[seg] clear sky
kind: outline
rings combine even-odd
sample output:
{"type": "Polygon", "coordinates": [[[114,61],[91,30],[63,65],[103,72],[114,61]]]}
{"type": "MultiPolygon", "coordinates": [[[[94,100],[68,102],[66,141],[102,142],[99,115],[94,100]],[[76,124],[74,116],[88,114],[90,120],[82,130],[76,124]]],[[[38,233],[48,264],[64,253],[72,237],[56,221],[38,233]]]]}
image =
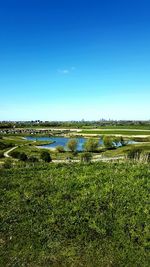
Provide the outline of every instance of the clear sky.
{"type": "Polygon", "coordinates": [[[24,0],[0,0],[0,120],[33,120],[37,119],[46,120],[97,120],[102,118],[109,119],[150,119],[150,0],[144,0],[24,0]]]}

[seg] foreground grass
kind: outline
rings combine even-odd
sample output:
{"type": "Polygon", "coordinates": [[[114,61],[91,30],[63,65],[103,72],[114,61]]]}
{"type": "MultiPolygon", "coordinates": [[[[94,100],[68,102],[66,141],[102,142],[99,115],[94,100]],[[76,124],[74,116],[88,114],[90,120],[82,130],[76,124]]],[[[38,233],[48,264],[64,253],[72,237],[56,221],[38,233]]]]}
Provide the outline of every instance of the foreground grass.
{"type": "Polygon", "coordinates": [[[32,166],[28,164],[23,167],[18,167],[10,169],[0,169],[0,176],[1,219],[1,235],[0,239],[1,247],[1,266],[5,266],[18,267],[22,266],[33,267],[84,266],[85,267],[132,266],[149,267],[149,233],[148,229],[150,170],[147,164],[144,165],[134,164],[126,162],[121,164],[113,163],[95,163],[88,165],[79,164],[71,165],[59,165],[49,164],[32,166]]]}

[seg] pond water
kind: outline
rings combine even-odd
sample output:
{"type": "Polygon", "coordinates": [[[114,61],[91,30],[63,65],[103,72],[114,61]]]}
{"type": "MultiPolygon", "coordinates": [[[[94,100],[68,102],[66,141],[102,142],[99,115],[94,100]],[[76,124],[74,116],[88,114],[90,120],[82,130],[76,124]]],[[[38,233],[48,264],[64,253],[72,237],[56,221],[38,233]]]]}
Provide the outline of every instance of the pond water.
{"type": "MultiPolygon", "coordinates": [[[[42,145],[39,147],[46,148],[56,148],[58,146],[63,146],[67,151],[67,144],[70,139],[71,138],[63,137],[34,137],[30,136],[25,138],[30,141],[50,141],[51,143],[51,141],[54,143],[43,145],[42,145]]],[[[76,138],[78,142],[77,149],[78,151],[82,151],[83,150],[83,146],[87,139],[82,137],[80,138],[76,138]]],[[[99,139],[99,145],[102,145],[103,144],[103,140],[101,139],[99,139]]],[[[130,140],[130,141],[126,142],[129,144],[134,143],[136,142],[130,140]]],[[[115,145],[118,147],[122,145],[119,142],[115,145]]]]}
{"type": "MultiPolygon", "coordinates": [[[[48,144],[40,146],[40,147],[45,148],[56,148],[58,146],[63,146],[67,151],[67,144],[70,139],[71,138],[63,137],[26,137],[27,140],[34,141],[48,141],[53,142],[52,144],[48,144]]],[[[82,137],[80,138],[74,138],[78,141],[77,148],[78,151],[82,151],[83,150],[83,146],[87,139],[82,137]]],[[[99,142],[100,145],[104,142],[100,139],[99,142]]]]}

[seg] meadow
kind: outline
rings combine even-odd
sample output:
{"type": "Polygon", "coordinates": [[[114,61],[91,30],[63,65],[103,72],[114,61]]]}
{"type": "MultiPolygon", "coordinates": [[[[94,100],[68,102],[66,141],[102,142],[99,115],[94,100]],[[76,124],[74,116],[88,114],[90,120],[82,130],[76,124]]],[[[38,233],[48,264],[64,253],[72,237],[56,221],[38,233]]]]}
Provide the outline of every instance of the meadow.
{"type": "Polygon", "coordinates": [[[150,243],[149,234],[149,200],[150,172],[149,165],[136,163],[127,162],[125,163],[110,163],[72,164],[68,165],[62,164],[38,164],[33,166],[29,164],[19,165],[10,169],[0,168],[0,183],[1,187],[0,191],[1,205],[1,266],[6,266],[17,267],[24,266],[35,267],[82,266],[87,267],[126,266],[132,266],[149,267],[149,255],[150,243]]]}

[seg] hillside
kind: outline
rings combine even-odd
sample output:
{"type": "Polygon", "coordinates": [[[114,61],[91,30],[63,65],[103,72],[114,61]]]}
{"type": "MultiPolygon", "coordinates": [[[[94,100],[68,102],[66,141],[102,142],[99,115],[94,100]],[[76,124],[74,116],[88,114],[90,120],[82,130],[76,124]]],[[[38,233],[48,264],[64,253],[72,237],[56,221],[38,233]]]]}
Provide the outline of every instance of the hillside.
{"type": "Polygon", "coordinates": [[[129,163],[93,163],[88,165],[80,164],[61,165],[53,164],[46,164],[34,166],[28,165],[25,167],[17,167],[9,169],[0,169],[0,179],[1,189],[0,194],[2,206],[1,209],[1,236],[0,240],[1,246],[1,266],[13,266],[18,267],[22,266],[35,267],[82,266],[87,267],[126,266],[133,266],[148,267],[150,258],[148,256],[150,246],[148,232],[149,214],[149,197],[150,169],[148,164],[129,163]]]}

